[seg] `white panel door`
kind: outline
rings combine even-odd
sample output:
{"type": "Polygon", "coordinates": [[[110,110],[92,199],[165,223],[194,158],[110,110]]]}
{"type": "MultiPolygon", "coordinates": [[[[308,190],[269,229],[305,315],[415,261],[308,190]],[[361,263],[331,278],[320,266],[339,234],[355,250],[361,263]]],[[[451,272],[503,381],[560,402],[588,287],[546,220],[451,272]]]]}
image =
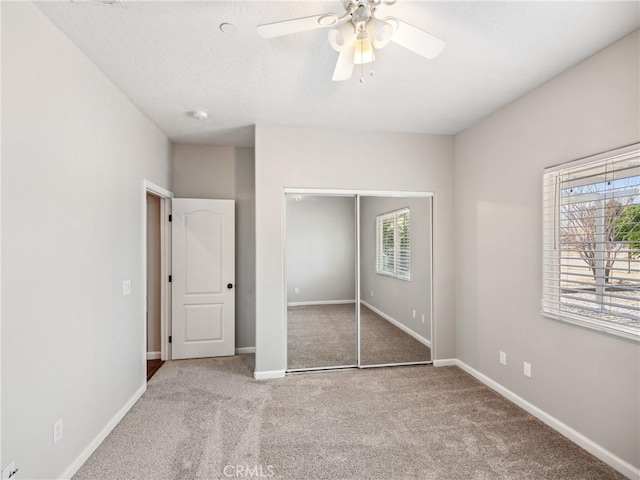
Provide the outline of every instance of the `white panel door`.
{"type": "Polygon", "coordinates": [[[234,355],[235,351],[235,219],[234,200],[178,199],[172,201],[172,359],[180,359],[234,355]]]}

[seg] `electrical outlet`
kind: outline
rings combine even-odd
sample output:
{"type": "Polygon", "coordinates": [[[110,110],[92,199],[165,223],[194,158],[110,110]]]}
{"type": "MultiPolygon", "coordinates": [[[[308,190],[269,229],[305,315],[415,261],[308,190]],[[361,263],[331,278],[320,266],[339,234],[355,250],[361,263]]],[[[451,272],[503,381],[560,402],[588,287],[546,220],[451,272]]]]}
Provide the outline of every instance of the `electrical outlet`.
{"type": "Polygon", "coordinates": [[[294,293],[297,294],[299,294],[299,288],[297,287],[294,288],[294,293]]]}
{"type": "Polygon", "coordinates": [[[122,286],[122,295],[125,296],[130,295],[131,291],[131,281],[129,280],[124,280],[122,286]]]}
{"type": "Polygon", "coordinates": [[[532,369],[531,364],[527,362],[523,362],[523,372],[525,376],[531,378],[532,376],[532,369]]]}
{"type": "Polygon", "coordinates": [[[505,367],[507,363],[506,354],[506,353],[502,351],[499,352],[500,363],[501,365],[505,365],[505,367]]]}
{"type": "Polygon", "coordinates": [[[62,437],[63,433],[62,428],[63,419],[61,417],[53,426],[53,442],[54,444],[58,442],[62,437]]]}
{"type": "Polygon", "coordinates": [[[412,313],[414,320],[416,317],[416,311],[414,310],[413,309],[412,313]]]}
{"type": "Polygon", "coordinates": [[[422,314],[421,317],[422,323],[425,323],[425,314],[422,314]]]}
{"type": "Polygon", "coordinates": [[[15,461],[12,461],[6,468],[2,470],[2,480],[6,480],[10,479],[14,477],[18,471],[16,467],[15,461]]]}

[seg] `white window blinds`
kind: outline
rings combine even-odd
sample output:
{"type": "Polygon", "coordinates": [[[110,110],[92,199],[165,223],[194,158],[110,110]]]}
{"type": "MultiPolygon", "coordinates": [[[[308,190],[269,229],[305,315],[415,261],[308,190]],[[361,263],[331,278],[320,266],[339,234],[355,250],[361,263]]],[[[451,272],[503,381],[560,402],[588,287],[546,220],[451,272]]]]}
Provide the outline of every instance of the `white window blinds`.
{"type": "Polygon", "coordinates": [[[376,221],[377,236],[376,247],[376,273],[389,275],[406,280],[410,280],[410,213],[408,208],[403,209],[377,216],[376,221]]]}
{"type": "Polygon", "coordinates": [[[578,162],[574,162],[545,170],[543,182],[543,287],[542,310],[545,315],[633,338],[640,339],[640,156],[637,144],[635,146],[578,162]]]}

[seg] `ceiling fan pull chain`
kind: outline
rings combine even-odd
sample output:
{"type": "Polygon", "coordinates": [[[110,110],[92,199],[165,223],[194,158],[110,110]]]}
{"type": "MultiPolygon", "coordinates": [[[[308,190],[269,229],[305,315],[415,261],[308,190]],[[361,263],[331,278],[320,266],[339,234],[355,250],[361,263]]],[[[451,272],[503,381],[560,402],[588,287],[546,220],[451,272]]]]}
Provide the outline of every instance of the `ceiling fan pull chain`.
{"type": "MultiPolygon", "coordinates": [[[[360,66],[361,73],[359,81],[362,84],[364,84],[363,67],[364,64],[361,61],[360,66]]],[[[360,52],[362,52],[362,45],[363,41],[362,38],[358,41],[360,41],[360,52]]],[[[362,53],[359,54],[362,55],[362,53]]]]}

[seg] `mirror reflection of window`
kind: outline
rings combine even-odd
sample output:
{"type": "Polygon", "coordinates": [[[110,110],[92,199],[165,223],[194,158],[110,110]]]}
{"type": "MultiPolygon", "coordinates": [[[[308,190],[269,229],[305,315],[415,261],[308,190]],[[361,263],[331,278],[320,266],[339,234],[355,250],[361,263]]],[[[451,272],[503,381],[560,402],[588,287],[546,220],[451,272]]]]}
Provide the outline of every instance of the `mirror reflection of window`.
{"type": "Polygon", "coordinates": [[[360,201],[360,365],[365,366],[431,361],[431,197],[420,198],[373,196],[361,196],[360,201]]]}
{"type": "Polygon", "coordinates": [[[410,211],[408,207],[403,209],[388,213],[376,216],[376,273],[383,274],[391,275],[406,280],[410,280],[410,211]]]}

